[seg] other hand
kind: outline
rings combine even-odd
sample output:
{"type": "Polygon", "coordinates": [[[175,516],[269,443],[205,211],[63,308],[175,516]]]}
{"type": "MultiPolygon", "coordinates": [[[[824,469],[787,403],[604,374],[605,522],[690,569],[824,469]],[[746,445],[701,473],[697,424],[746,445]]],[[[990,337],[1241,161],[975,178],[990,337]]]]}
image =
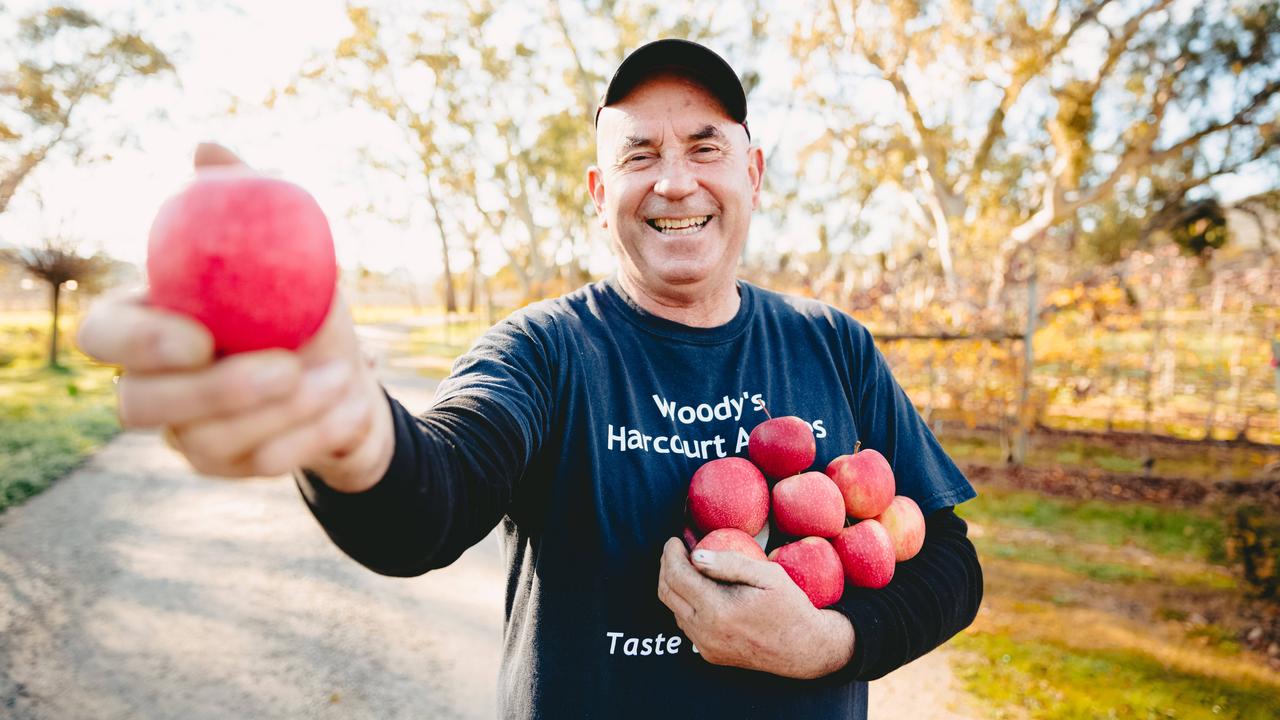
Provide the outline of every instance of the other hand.
{"type": "Polygon", "coordinates": [[[751,559],[737,552],[696,551],[693,559],[679,539],[671,538],[664,547],[658,585],[659,598],[674,614],[678,625],[708,662],[768,672],[794,678],[817,678],[843,667],[852,658],[853,630],[847,618],[833,610],[818,610],[778,563],[751,559]]]}

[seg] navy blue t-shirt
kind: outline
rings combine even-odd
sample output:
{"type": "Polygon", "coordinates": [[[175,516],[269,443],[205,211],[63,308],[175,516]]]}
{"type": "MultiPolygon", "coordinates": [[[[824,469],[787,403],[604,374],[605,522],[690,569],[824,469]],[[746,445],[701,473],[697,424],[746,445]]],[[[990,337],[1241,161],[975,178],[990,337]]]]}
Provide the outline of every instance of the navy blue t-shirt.
{"type": "MultiPolygon", "coordinates": [[[[312,477],[302,487],[311,507],[334,540],[353,557],[379,572],[408,576],[446,565],[502,522],[509,569],[499,696],[502,716],[516,718],[648,718],[661,715],[707,718],[863,718],[866,712],[866,684],[841,675],[806,681],[708,664],[700,658],[656,593],[661,546],[682,531],[688,483],[695,470],[709,459],[746,455],[748,433],[768,416],[797,415],[812,425],[816,440],[815,470],[860,445],[883,452],[895,472],[898,493],[915,499],[926,516],[975,496],[971,486],[939,445],[891,374],[865,327],[824,303],[782,295],[739,281],[740,309],[731,321],[715,328],[693,328],[656,317],[633,304],[613,278],[516,312],[482,337],[440,386],[433,409],[415,419],[397,404],[397,452],[386,477],[368,493],[342,497],[312,477]],[[374,512],[380,529],[368,536],[374,512]]],[[[850,592],[844,603],[862,602],[850,592]]]]}

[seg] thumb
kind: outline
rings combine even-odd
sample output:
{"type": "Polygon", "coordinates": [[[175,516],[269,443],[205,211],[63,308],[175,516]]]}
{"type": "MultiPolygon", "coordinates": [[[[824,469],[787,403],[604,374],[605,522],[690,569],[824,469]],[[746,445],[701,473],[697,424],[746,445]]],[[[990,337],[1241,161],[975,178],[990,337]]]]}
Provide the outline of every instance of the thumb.
{"type": "Polygon", "coordinates": [[[691,559],[695,567],[705,576],[724,582],[749,585],[761,588],[768,588],[775,585],[770,562],[752,559],[737,551],[714,551],[699,549],[692,552],[691,559]]]}

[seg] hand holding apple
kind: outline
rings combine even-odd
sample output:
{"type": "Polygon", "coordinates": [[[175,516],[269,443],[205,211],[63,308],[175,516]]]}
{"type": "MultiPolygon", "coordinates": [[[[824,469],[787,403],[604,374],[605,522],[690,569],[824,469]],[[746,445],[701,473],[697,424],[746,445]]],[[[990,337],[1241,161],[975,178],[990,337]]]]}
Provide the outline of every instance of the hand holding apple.
{"type": "Polygon", "coordinates": [[[663,549],[658,588],[659,599],[672,611],[679,626],[707,662],[768,672],[786,677],[809,679],[822,677],[846,665],[853,653],[853,629],[846,617],[833,610],[818,610],[778,563],[748,559],[739,553],[698,551],[691,557],[679,539],[671,538],[663,549]]]}
{"type": "MultiPolygon", "coordinates": [[[[377,482],[389,461],[393,442],[387,401],[359,350],[350,314],[340,296],[327,305],[317,332],[295,352],[279,349],[243,352],[216,359],[214,338],[207,328],[183,315],[149,304],[146,297],[134,295],[104,298],[93,305],[79,329],[78,344],[88,355],[124,370],[118,382],[118,412],[125,427],[165,428],[168,441],[202,473],[234,477],[278,474],[303,465],[315,470],[335,489],[354,492],[377,482]]],[[[201,146],[196,163],[228,164],[239,160],[219,146],[201,146]]]]}

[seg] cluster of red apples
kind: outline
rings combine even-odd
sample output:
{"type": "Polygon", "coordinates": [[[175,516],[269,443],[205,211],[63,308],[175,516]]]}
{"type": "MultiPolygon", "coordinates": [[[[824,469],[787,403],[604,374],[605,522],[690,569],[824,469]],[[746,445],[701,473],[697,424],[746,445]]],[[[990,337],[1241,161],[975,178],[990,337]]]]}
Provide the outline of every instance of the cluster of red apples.
{"type": "Polygon", "coordinates": [[[713,460],[699,467],[690,482],[688,506],[693,526],[687,531],[686,542],[696,540],[694,550],[735,551],[752,558],[779,563],[818,609],[839,601],[846,582],[858,587],[880,589],[892,580],[896,564],[914,556],[923,544],[925,529],[923,515],[913,499],[896,494],[893,472],[883,454],[869,448],[834,458],[823,472],[805,472],[815,461],[816,445],[811,427],[799,417],[789,416],[768,419],[749,433],[748,459],[732,457],[713,460]],[[778,532],[800,539],[778,546],[767,557],[755,539],[771,517],[778,532]]]}

